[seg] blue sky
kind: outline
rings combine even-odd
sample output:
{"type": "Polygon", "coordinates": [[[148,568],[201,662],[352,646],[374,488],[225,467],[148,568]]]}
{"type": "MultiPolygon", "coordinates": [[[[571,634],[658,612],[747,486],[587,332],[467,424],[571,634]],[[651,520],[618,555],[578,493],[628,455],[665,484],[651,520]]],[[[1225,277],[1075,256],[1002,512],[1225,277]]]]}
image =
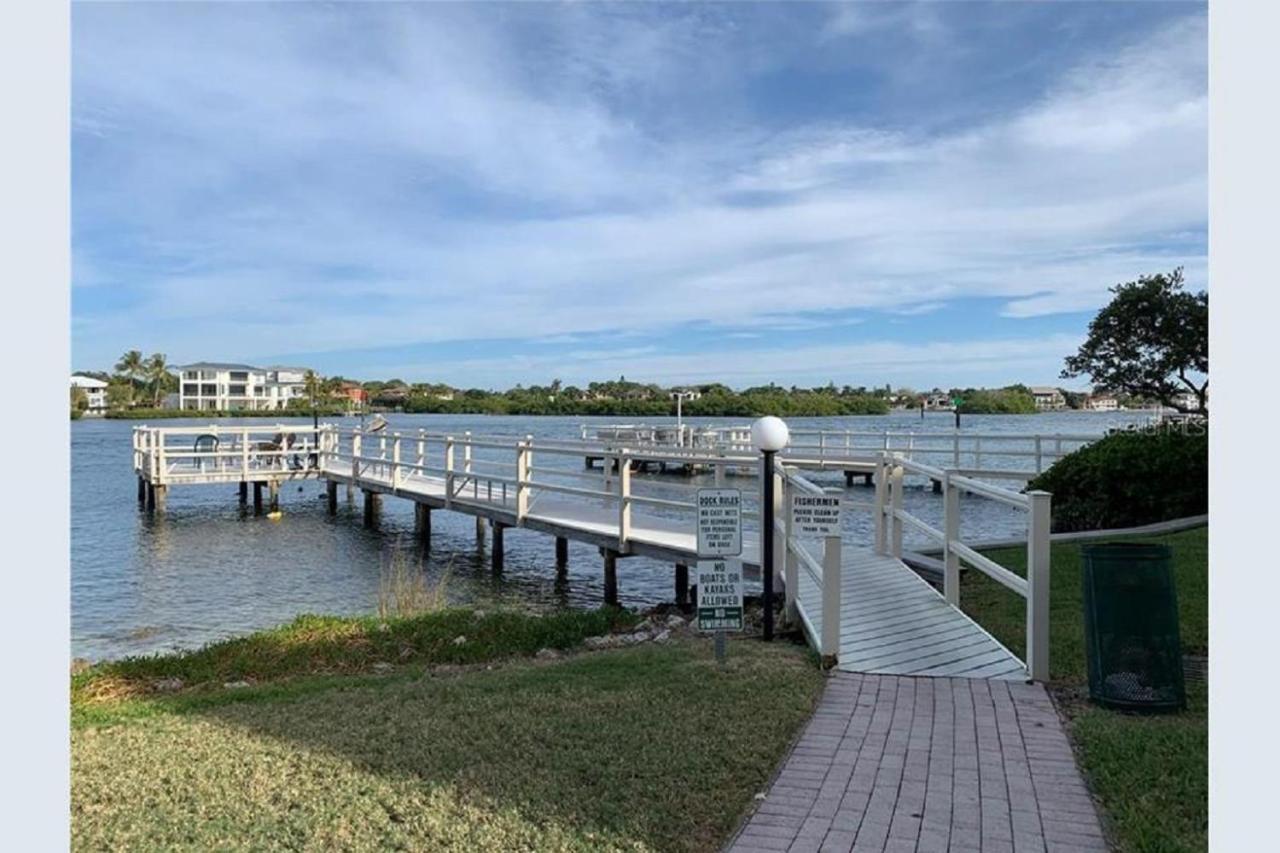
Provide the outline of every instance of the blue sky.
{"type": "Polygon", "coordinates": [[[1193,288],[1207,287],[1207,58],[1205,6],[1192,3],[884,4],[76,4],[73,9],[72,365],[105,370],[128,348],[165,352],[172,363],[202,359],[306,364],[328,374],[490,386],[616,378],[666,382],[954,386],[1052,382],[1112,284],[1182,265],[1193,288]]]}

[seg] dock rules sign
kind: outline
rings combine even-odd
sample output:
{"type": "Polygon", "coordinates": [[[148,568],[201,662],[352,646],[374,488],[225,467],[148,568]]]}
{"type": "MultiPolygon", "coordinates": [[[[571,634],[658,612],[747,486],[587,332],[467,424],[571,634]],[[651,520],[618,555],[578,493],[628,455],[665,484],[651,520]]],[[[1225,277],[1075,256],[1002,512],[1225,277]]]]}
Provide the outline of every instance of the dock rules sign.
{"type": "Polygon", "coordinates": [[[704,557],[739,556],[742,549],[741,522],[741,491],[734,489],[700,489],[697,493],[697,555],[704,557]]]}
{"type": "Polygon", "coordinates": [[[744,584],[741,562],[736,560],[700,560],[697,565],[697,628],[702,631],[743,631],[743,600],[744,584]]]}
{"type": "Polygon", "coordinates": [[[793,531],[798,535],[809,536],[829,536],[840,535],[841,508],[839,496],[793,494],[791,507],[793,531]]]}

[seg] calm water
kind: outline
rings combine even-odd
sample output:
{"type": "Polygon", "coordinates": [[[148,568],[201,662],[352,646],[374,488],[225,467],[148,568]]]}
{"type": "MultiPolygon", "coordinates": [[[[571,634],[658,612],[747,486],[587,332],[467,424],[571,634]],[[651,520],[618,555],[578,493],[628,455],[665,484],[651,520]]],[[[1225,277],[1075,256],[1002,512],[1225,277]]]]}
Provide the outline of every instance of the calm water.
{"type": "MultiPolygon", "coordinates": [[[[167,512],[153,517],[139,510],[131,464],[130,421],[83,420],[71,423],[72,514],[71,553],[72,655],[93,660],[198,646],[212,640],[282,623],[301,613],[358,614],[376,610],[381,570],[397,547],[411,547],[414,518],[410,501],[384,498],[381,529],[369,532],[361,525],[360,504],[342,501],[336,518],[326,515],[321,483],[307,482],[281,489],[282,519],[276,522],[241,511],[235,485],[176,487],[170,490],[167,512]]],[[[447,571],[447,596],[456,602],[541,609],[598,606],[603,594],[601,559],[594,547],[571,542],[567,578],[555,581],[553,538],[517,528],[506,531],[506,567],[499,577],[490,570],[487,551],[477,552],[474,518],[444,511],[433,513],[433,539],[427,570],[433,580],[447,571]]],[[[593,419],[418,415],[390,415],[391,429],[576,439],[579,425],[593,419]]],[[[1139,413],[1069,413],[1028,416],[965,416],[964,431],[1097,433],[1145,418],[1139,413]]],[[[636,556],[619,562],[620,599],[625,606],[645,606],[672,599],[672,566],[636,556]]],[[[943,412],[921,420],[918,414],[791,420],[793,428],[941,431],[952,429],[952,415],[943,412]]],[[[976,498],[965,505],[963,534],[977,537],[1017,536],[1025,528],[1022,514],[976,498]]],[[[927,520],[940,521],[941,501],[923,482],[907,491],[907,508],[927,520]]],[[[686,498],[686,478],[635,475],[645,494],[686,498]]],[[[849,512],[845,521],[851,538],[869,541],[869,518],[864,512],[849,512]]],[[[852,500],[870,500],[872,490],[858,484],[847,491],[852,500]]],[[[839,474],[813,477],[829,485],[844,485],[839,474]]],[[[751,495],[755,479],[729,480],[751,495]]],[[[695,423],[742,423],[741,419],[688,419],[695,423]]],[[[171,420],[162,425],[198,425],[206,421],[171,420]]],[[[256,419],[243,422],[262,429],[268,422],[256,419]]],[[[578,471],[581,462],[563,461],[578,471]]]]}

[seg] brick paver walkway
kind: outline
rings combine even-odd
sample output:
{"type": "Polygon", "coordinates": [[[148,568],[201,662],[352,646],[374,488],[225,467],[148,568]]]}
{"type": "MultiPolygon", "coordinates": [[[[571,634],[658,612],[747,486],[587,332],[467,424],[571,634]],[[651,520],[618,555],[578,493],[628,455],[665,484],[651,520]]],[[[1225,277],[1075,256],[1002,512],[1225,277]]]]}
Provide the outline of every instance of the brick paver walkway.
{"type": "Polygon", "coordinates": [[[1076,765],[1066,736],[1044,687],[1017,682],[836,673],[827,684],[821,703],[764,799],[728,848],[735,853],[762,851],[920,851],[1017,851],[1107,851],[1099,820],[1076,765]]]}

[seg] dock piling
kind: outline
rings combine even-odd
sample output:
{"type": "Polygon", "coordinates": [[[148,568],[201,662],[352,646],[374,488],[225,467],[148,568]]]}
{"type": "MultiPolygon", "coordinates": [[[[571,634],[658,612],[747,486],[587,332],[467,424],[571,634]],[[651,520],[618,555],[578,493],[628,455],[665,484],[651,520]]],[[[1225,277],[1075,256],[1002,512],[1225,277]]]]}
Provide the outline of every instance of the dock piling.
{"type": "Polygon", "coordinates": [[[248,501],[248,481],[241,481],[238,486],[238,501],[241,506],[246,505],[248,501]]]}
{"type": "Polygon", "coordinates": [[[689,589],[689,577],[688,566],[684,564],[675,564],[675,600],[676,604],[682,607],[688,603],[689,589]]]}
{"type": "Polygon", "coordinates": [[[497,522],[492,522],[492,528],[491,565],[493,572],[500,572],[504,566],[504,532],[507,525],[497,522]]]}
{"type": "Polygon", "coordinates": [[[555,539],[555,560],[557,567],[562,567],[567,565],[568,559],[568,539],[565,537],[557,536],[555,539]]]}
{"type": "Polygon", "coordinates": [[[156,485],[152,487],[153,495],[153,509],[158,512],[163,513],[166,505],[167,490],[167,486],[163,485],[156,485]]]}
{"type": "Polygon", "coordinates": [[[476,516],[475,522],[476,532],[476,545],[478,550],[483,549],[485,541],[485,519],[480,516],[476,516]]]}
{"type": "Polygon", "coordinates": [[[376,492],[362,489],[363,497],[363,522],[365,527],[370,528],[375,528],[378,523],[379,507],[380,497],[376,492]]]}
{"type": "Polygon", "coordinates": [[[604,604],[608,606],[618,606],[617,564],[618,552],[610,549],[604,549],[604,604]]]}
{"type": "Polygon", "coordinates": [[[261,514],[263,509],[263,498],[262,494],[263,484],[260,480],[253,483],[253,508],[255,514],[261,514]]]}
{"type": "Polygon", "coordinates": [[[338,484],[334,481],[327,481],[326,486],[327,510],[329,515],[336,515],[338,499],[338,484]]]}
{"type": "Polygon", "coordinates": [[[279,497],[280,485],[278,480],[273,480],[269,482],[269,511],[274,513],[279,511],[279,497]]]}
{"type": "Polygon", "coordinates": [[[138,483],[138,489],[137,496],[139,504],[145,506],[147,499],[147,484],[143,477],[139,476],[137,479],[138,483]]]}

